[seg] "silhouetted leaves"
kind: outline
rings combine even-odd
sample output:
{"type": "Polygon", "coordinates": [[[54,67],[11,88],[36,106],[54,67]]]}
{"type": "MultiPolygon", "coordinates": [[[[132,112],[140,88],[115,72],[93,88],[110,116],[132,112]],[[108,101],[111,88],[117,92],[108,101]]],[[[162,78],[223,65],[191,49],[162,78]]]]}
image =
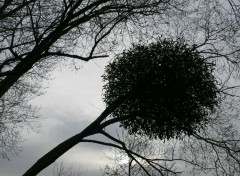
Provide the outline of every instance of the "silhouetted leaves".
{"type": "Polygon", "coordinates": [[[175,137],[177,138],[184,134],[190,135],[206,125],[208,121],[208,116],[215,108],[219,101],[218,94],[218,89],[216,85],[216,81],[212,73],[214,65],[206,61],[193,46],[189,46],[179,39],[176,41],[165,39],[152,44],[148,46],[137,45],[117,56],[111,64],[107,65],[103,79],[106,83],[104,87],[105,91],[104,96],[104,100],[107,105],[111,104],[115,100],[120,96],[126,95],[126,92],[133,91],[134,96],[131,96],[116,110],[111,114],[115,118],[125,118],[121,121],[121,125],[131,133],[149,136],[151,138],[167,139],[175,137]]]}

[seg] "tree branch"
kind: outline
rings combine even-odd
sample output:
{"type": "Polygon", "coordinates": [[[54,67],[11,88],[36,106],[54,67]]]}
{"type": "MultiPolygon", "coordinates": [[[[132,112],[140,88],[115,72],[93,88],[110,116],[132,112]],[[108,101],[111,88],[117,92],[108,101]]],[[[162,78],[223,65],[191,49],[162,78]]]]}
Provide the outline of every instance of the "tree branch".
{"type": "Polygon", "coordinates": [[[77,59],[84,61],[88,61],[92,59],[101,58],[105,58],[110,56],[106,55],[101,55],[97,56],[99,55],[94,56],[84,57],[78,55],[63,53],[60,51],[56,52],[47,52],[44,54],[44,58],[46,56],[59,56],[72,58],[77,59]]]}

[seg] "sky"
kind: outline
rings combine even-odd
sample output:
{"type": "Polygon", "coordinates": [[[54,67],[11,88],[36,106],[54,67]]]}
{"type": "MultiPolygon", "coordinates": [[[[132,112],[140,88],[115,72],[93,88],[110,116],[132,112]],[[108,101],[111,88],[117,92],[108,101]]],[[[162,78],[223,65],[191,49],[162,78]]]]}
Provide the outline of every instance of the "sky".
{"type": "MultiPolygon", "coordinates": [[[[103,58],[85,63],[81,63],[81,68],[77,71],[69,67],[59,68],[52,72],[52,79],[44,82],[43,84],[44,90],[44,94],[34,99],[31,103],[41,108],[37,113],[42,117],[32,124],[36,127],[34,131],[30,129],[27,131],[23,131],[24,138],[25,140],[19,145],[23,147],[23,151],[17,155],[9,155],[10,161],[1,159],[0,162],[0,176],[8,176],[21,175],[37,161],[42,156],[57,145],[72,136],[80,132],[98,116],[104,110],[105,106],[102,100],[102,88],[103,84],[101,76],[104,71],[104,67],[111,58],[103,58]]],[[[71,167],[74,169],[86,172],[86,175],[95,175],[109,162],[106,156],[109,152],[109,148],[93,144],[79,144],[73,148],[56,161],[57,164],[63,163],[66,168],[71,167]]],[[[53,165],[39,174],[39,176],[49,175],[53,175],[53,165]]]]}

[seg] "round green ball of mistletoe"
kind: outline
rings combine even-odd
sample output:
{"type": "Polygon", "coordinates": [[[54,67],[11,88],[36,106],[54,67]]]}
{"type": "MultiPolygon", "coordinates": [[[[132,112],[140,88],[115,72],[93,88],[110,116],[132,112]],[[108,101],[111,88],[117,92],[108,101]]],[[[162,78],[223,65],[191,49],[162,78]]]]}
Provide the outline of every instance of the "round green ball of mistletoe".
{"type": "Polygon", "coordinates": [[[184,134],[189,135],[205,127],[209,120],[209,116],[215,109],[219,102],[218,91],[215,78],[213,75],[214,64],[210,63],[196,50],[194,46],[189,46],[183,41],[179,39],[175,41],[174,40],[164,39],[146,46],[144,45],[136,45],[119,55],[110,63],[106,66],[103,78],[105,82],[104,89],[104,102],[109,105],[121,96],[132,95],[126,97],[126,99],[112,114],[112,118],[119,118],[121,126],[128,130],[130,134],[146,135],[152,138],[167,139],[180,137],[184,134]]]}

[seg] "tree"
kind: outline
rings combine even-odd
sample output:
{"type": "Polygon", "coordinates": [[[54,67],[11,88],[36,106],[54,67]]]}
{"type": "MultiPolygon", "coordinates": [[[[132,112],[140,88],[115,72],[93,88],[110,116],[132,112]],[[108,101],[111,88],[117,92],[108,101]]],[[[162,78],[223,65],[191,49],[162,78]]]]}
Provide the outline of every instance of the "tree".
{"type": "Polygon", "coordinates": [[[103,79],[106,83],[104,87],[105,91],[104,96],[104,100],[108,106],[119,97],[126,94],[131,90],[135,90],[136,94],[134,98],[130,98],[126,101],[112,113],[113,118],[122,119],[121,124],[124,128],[128,129],[131,134],[147,135],[151,138],[168,139],[170,138],[181,137],[183,133],[190,135],[204,126],[209,121],[208,117],[216,107],[219,101],[218,95],[219,91],[217,87],[215,78],[212,74],[214,68],[212,63],[207,62],[205,58],[200,55],[194,46],[188,46],[185,42],[180,39],[175,41],[166,39],[160,40],[156,43],[146,46],[138,45],[116,57],[113,62],[106,67],[103,79]]]}
{"type": "Polygon", "coordinates": [[[124,132],[117,136],[119,140],[126,144],[127,148],[133,152],[133,156],[125,153],[124,150],[113,148],[114,157],[109,159],[113,161],[103,169],[103,175],[114,176],[132,176],[147,175],[143,168],[137,164],[134,160],[138,160],[151,175],[162,175],[158,171],[159,168],[163,175],[219,175],[236,176],[240,173],[239,161],[240,157],[239,152],[240,146],[239,135],[239,131],[236,130],[229,121],[229,117],[236,118],[233,116],[239,116],[239,112],[233,113],[228,110],[234,111],[237,107],[226,107],[217,112],[214,120],[210,122],[210,127],[200,132],[200,134],[191,136],[186,136],[181,139],[160,141],[158,140],[149,140],[148,138],[137,135],[129,135],[128,132],[124,132]],[[134,153],[140,154],[142,156],[135,155],[134,153]]]}
{"type": "Polygon", "coordinates": [[[118,140],[123,141],[126,145],[128,149],[142,156],[143,158],[138,158],[138,156],[133,157],[130,155],[129,157],[123,150],[115,149],[117,148],[112,148],[114,155],[109,158],[112,162],[105,166],[105,167],[102,171],[102,175],[111,176],[139,176],[143,176],[147,175],[142,168],[143,166],[152,176],[159,175],[173,175],[178,173],[177,168],[171,163],[164,161],[164,157],[168,156],[167,153],[170,153],[170,146],[166,148],[165,147],[164,143],[160,142],[156,140],[151,140],[147,137],[143,137],[135,134],[130,136],[127,131],[123,130],[118,136],[118,140]],[[156,163],[160,165],[155,165],[155,168],[151,166],[151,162],[144,161],[144,158],[157,158],[152,164],[156,163]],[[141,166],[133,160],[137,159],[141,164],[141,166]],[[158,167],[161,172],[158,172],[158,167]]]}
{"type": "MultiPolygon", "coordinates": [[[[21,95],[22,90],[27,90],[34,94],[37,92],[35,88],[32,91],[32,87],[41,81],[44,76],[55,64],[60,62],[61,58],[72,58],[79,60],[87,61],[92,58],[98,58],[93,53],[104,53],[98,57],[105,56],[104,50],[111,50],[122,38],[122,36],[128,35],[131,41],[143,40],[149,40],[162,34],[172,37],[181,35],[189,39],[192,44],[196,44],[205,53],[212,57],[225,58],[227,62],[232,65],[228,68],[233,68],[237,66],[238,58],[237,60],[238,46],[239,15],[238,1],[227,0],[224,5],[222,1],[216,0],[210,2],[198,1],[154,1],[91,1],[79,1],[65,0],[59,1],[53,0],[46,2],[42,2],[38,0],[18,1],[12,0],[0,1],[0,16],[1,24],[0,35],[1,43],[0,50],[1,54],[0,71],[0,96],[3,101],[8,101],[9,95],[15,95],[17,100],[21,95]],[[9,93],[2,97],[9,89],[9,93]],[[119,36],[118,39],[111,35],[119,36]],[[121,29],[117,27],[121,25],[121,29]]],[[[31,110],[27,107],[26,111],[31,110]]]]}
{"type": "MultiPolygon", "coordinates": [[[[215,112],[207,115],[207,128],[204,124],[199,130],[190,129],[183,136],[181,131],[175,131],[183,128],[183,131],[190,128],[184,127],[189,124],[187,115],[192,111],[195,103],[202,105],[198,100],[198,95],[192,92],[192,88],[198,92],[201,97],[210,98],[206,102],[211,103],[211,98],[206,91],[210,90],[210,85],[206,88],[200,87],[206,85],[201,79],[194,76],[195,72],[193,68],[194,58],[187,52],[193,48],[188,50],[182,45],[176,45],[164,39],[163,42],[148,46],[135,46],[132,50],[125,52],[117,57],[112,63],[107,66],[104,78],[107,82],[105,86],[105,101],[109,104],[121,95],[132,89],[135,86],[139,87],[138,97],[127,100],[116,109],[112,114],[113,118],[118,118],[122,126],[132,134],[137,135],[130,138],[125,135],[118,140],[126,145],[131,152],[126,152],[118,151],[116,157],[117,163],[112,167],[106,167],[104,173],[106,175],[162,175],[186,173],[185,169],[190,171],[195,174],[202,174],[207,173],[211,175],[222,173],[226,175],[237,175],[240,170],[239,160],[240,158],[239,151],[240,147],[239,134],[235,128],[228,121],[236,116],[239,118],[238,112],[233,113],[237,108],[234,104],[232,99],[231,107],[227,106],[227,100],[222,99],[224,102],[215,112]],[[157,145],[155,140],[152,145],[149,141],[141,140],[141,136],[150,136],[157,137],[163,140],[174,138],[163,143],[157,145]],[[190,93],[196,102],[189,101],[191,106],[187,111],[185,107],[185,103],[178,107],[178,100],[183,101],[189,97],[184,92],[190,93]],[[184,75],[187,75],[186,80],[188,83],[186,88],[180,89],[185,86],[184,75]],[[178,126],[176,122],[179,117],[183,123],[178,126]],[[192,78],[198,86],[194,87],[191,83],[192,78]],[[169,111],[161,107],[169,106],[171,107],[169,111]],[[188,168],[181,167],[181,164],[188,165],[188,168]],[[185,109],[184,114],[178,109],[185,109]],[[187,61],[187,55],[191,61],[187,61]],[[155,74],[149,74],[152,70],[155,74]],[[164,61],[165,56],[168,61],[164,61]],[[147,80],[143,78],[147,75],[147,80]],[[130,161],[126,163],[126,158],[130,161]],[[182,93],[186,96],[181,97],[182,93]],[[178,117],[179,113],[183,116],[178,117]],[[179,49],[185,52],[179,52],[179,49]],[[154,150],[158,152],[151,153],[154,150]],[[140,82],[143,84],[135,84],[140,82]],[[204,93],[201,95],[202,89],[204,93]],[[168,95],[167,91],[171,91],[168,95]],[[170,99],[170,103],[166,102],[170,99]],[[125,163],[121,163],[124,159],[125,163]],[[177,80],[181,81],[179,84],[177,80]],[[124,119],[127,115],[128,118],[124,119]]],[[[205,75],[204,77],[209,85],[211,82],[205,75]]],[[[196,69],[201,70],[201,66],[197,64],[196,69]]],[[[191,113],[190,117],[192,121],[195,116],[191,113]]],[[[197,72],[197,76],[201,77],[202,73],[197,72]]],[[[205,70],[205,74],[209,72],[205,70]]],[[[198,120],[202,118],[197,117],[198,120]]]]}
{"type": "MultiPolygon", "coordinates": [[[[32,166],[24,175],[35,175],[47,166],[54,162],[60,156],[79,142],[91,142],[114,147],[125,151],[129,157],[141,167],[147,175],[151,175],[145,167],[136,157],[140,158],[152,167],[157,170],[158,173],[163,175],[163,166],[155,162],[155,159],[149,159],[135,152],[127,147],[125,142],[119,140],[107,133],[104,129],[111,124],[118,122],[122,123],[126,129],[133,133],[139,134],[143,136],[146,135],[151,138],[156,137],[162,140],[173,138],[185,139],[185,136],[201,137],[200,133],[206,129],[205,122],[212,121],[211,117],[212,113],[205,113],[212,110],[218,105],[217,96],[220,92],[216,86],[214,78],[212,74],[212,64],[209,64],[205,58],[200,56],[194,47],[189,47],[185,44],[178,41],[164,40],[146,47],[142,46],[138,46],[131,50],[124,53],[122,57],[118,57],[107,68],[103,79],[107,80],[106,89],[106,97],[107,107],[99,117],[85,129],[80,133],[65,141],[45,155],[32,166]],[[165,106],[165,102],[168,98],[162,100],[158,98],[163,96],[162,90],[171,90],[178,89],[173,82],[178,86],[187,84],[176,94],[172,94],[176,97],[170,100],[178,100],[169,106],[174,108],[167,109],[162,115],[155,107],[165,106]],[[110,139],[113,143],[88,139],[86,138],[95,134],[101,134],[110,139]],[[136,112],[136,109],[141,111],[142,114],[141,119],[135,119],[139,114],[133,114],[130,112],[136,112]],[[168,114],[172,115],[167,117],[169,121],[164,122],[161,118],[168,114]],[[191,116],[193,118],[196,111],[200,115],[191,121],[191,116]],[[180,123],[179,121],[189,122],[190,126],[180,123]],[[186,99],[192,103],[183,106],[186,99]],[[190,72],[194,80],[194,84],[189,78],[190,72]],[[191,107],[195,104],[200,105],[195,109],[191,107]],[[152,117],[149,117],[145,111],[149,111],[152,117]],[[195,84],[203,86],[200,90],[195,84]],[[146,128],[143,124],[147,124],[151,128],[146,128]],[[133,123],[139,128],[132,128],[133,123]],[[203,99],[205,95],[208,95],[207,100],[203,99]],[[148,102],[154,102],[154,104],[149,105],[148,102]],[[130,106],[127,109],[125,103],[130,106]],[[184,115],[180,112],[184,109],[184,115]],[[126,92],[121,92],[121,90],[126,90],[126,92]],[[161,133],[156,133],[159,129],[161,133]],[[193,93],[196,88],[197,92],[193,93]],[[136,72],[139,68],[140,72],[136,72]],[[166,81],[162,79],[166,77],[166,81]],[[120,108],[123,104],[124,108],[120,108]],[[182,116],[178,116],[179,112],[182,116]],[[149,69],[146,69],[146,64],[149,69]],[[185,96],[181,97],[182,93],[185,96]],[[130,86],[129,88],[123,86],[130,86]],[[131,111],[124,111],[129,109],[131,111]],[[179,84],[176,83],[180,80],[179,84]],[[148,74],[153,72],[154,74],[148,74]],[[147,97],[141,97],[147,95],[147,97]]],[[[215,145],[220,145],[217,141],[215,145]]]]}
{"type": "MultiPolygon", "coordinates": [[[[224,4],[219,0],[215,0],[210,2],[200,1],[184,1],[177,3],[170,1],[107,1],[102,0],[92,1],[56,1],[52,0],[46,2],[30,0],[28,1],[4,1],[1,5],[1,55],[1,65],[0,70],[1,76],[0,91],[2,96],[8,90],[16,93],[21,96],[18,90],[23,87],[29,87],[34,84],[27,79],[33,78],[42,78],[42,73],[52,69],[60,58],[68,57],[87,61],[100,55],[93,55],[94,51],[99,54],[105,54],[101,44],[109,39],[110,43],[114,33],[125,37],[127,32],[133,41],[139,37],[144,40],[153,40],[153,37],[163,34],[175,38],[179,37],[187,38],[190,44],[196,44],[196,48],[209,59],[213,59],[217,64],[217,70],[219,74],[224,75],[226,79],[222,78],[221,90],[226,94],[232,95],[230,82],[230,78],[237,75],[239,46],[239,14],[238,1],[229,0],[224,4]],[[81,56],[76,54],[79,47],[86,50],[81,50],[81,56]],[[116,28],[121,24],[122,28],[116,28]],[[136,38],[136,31],[139,32],[136,38]],[[80,43],[77,39],[81,39],[80,43]]],[[[75,137],[80,139],[88,134],[93,132],[90,127],[75,137]]],[[[104,119],[111,109],[118,105],[115,103],[102,114],[100,119],[104,119]]],[[[97,124],[102,120],[96,120],[91,127],[97,124]]],[[[4,99],[10,98],[5,95],[4,99]]]]}
{"type": "Polygon", "coordinates": [[[22,141],[22,137],[20,133],[21,130],[27,126],[31,128],[32,128],[31,124],[30,123],[38,118],[38,116],[36,116],[37,108],[27,103],[30,98],[29,92],[25,91],[27,92],[22,92],[21,96],[10,96],[11,95],[15,95],[10,93],[9,98],[5,99],[5,98],[0,99],[0,149],[1,147],[0,154],[1,157],[9,159],[7,154],[10,152],[13,152],[17,154],[21,149],[22,148],[18,147],[18,143],[22,141]]]}
{"type": "Polygon", "coordinates": [[[1,7],[2,11],[1,16],[2,29],[1,30],[1,39],[2,43],[1,50],[2,57],[1,66],[1,71],[0,98],[25,74],[37,74],[35,68],[43,67],[48,70],[49,65],[41,65],[47,58],[58,57],[68,57],[87,61],[91,59],[105,56],[94,55],[97,45],[120,23],[124,23],[132,18],[138,18],[144,15],[152,15],[162,13],[168,7],[169,1],[120,1],[111,1],[107,0],[99,1],[56,1],[52,0],[47,2],[43,2],[35,0],[23,1],[18,2],[12,1],[4,1],[1,7]],[[84,45],[85,53],[80,56],[73,53],[80,37],[83,42],[88,42],[84,45]]]}
{"type": "MultiPolygon", "coordinates": [[[[148,16],[159,16],[170,7],[170,1],[166,0],[161,1],[157,0],[151,1],[133,1],[123,0],[119,1],[105,0],[81,0],[77,1],[69,0],[52,0],[48,1],[32,0],[6,0],[0,2],[0,20],[1,24],[0,29],[0,94],[1,102],[0,107],[1,137],[1,148],[7,152],[6,146],[10,146],[15,147],[10,143],[18,140],[7,131],[12,131],[27,122],[33,118],[34,108],[27,104],[28,100],[40,94],[39,90],[42,80],[50,76],[46,74],[64,59],[70,59],[86,61],[96,58],[106,57],[104,50],[105,45],[110,46],[116,39],[111,36],[110,33],[116,33],[117,35],[123,32],[122,27],[129,27],[129,22],[135,25],[141,25],[144,21],[134,21],[143,17],[147,20],[148,16]],[[9,142],[5,139],[15,139],[9,142]],[[122,28],[118,28],[121,23],[122,28]]],[[[17,131],[11,134],[19,133],[17,131]]]]}
{"type": "Polygon", "coordinates": [[[76,172],[74,170],[72,167],[67,168],[67,169],[65,168],[63,163],[59,163],[61,164],[56,164],[54,165],[54,169],[53,174],[54,172],[53,176],[85,176],[86,174],[82,171],[80,170],[76,172]]]}

